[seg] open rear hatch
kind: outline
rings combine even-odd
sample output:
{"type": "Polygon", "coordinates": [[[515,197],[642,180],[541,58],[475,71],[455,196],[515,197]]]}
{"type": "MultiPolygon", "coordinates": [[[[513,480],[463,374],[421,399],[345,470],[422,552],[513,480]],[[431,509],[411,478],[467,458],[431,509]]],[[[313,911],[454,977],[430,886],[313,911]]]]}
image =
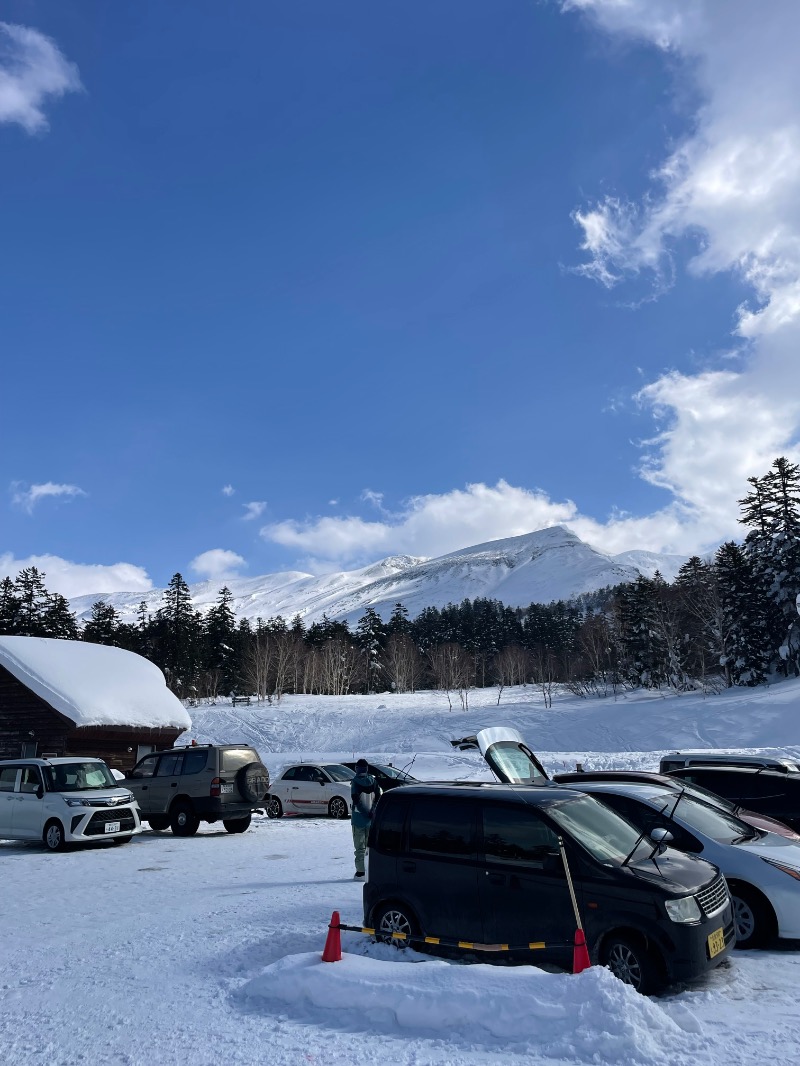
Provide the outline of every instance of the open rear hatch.
{"type": "Polygon", "coordinates": [[[476,738],[478,746],[484,758],[499,780],[505,783],[531,785],[546,785],[550,783],[546,772],[534,754],[527,746],[518,731],[510,727],[499,726],[483,729],[477,733],[476,738]]]}

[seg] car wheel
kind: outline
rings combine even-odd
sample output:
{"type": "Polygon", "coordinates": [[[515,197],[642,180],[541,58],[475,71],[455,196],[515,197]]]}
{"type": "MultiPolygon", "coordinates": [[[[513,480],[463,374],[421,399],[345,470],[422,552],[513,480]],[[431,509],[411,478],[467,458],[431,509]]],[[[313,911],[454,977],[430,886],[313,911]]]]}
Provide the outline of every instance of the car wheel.
{"type": "Polygon", "coordinates": [[[397,948],[402,949],[408,946],[408,938],[418,935],[418,925],[411,911],[403,905],[390,903],[380,905],[375,914],[374,925],[376,939],[382,943],[393,943],[397,948]],[[403,936],[393,936],[393,934],[403,934],[403,936]]]}
{"type": "Polygon", "coordinates": [[[776,933],[774,915],[767,902],[747,886],[739,885],[735,883],[729,883],[733,912],[734,927],[736,939],[735,946],[740,949],[748,949],[761,946],[776,933]]]}
{"type": "Polygon", "coordinates": [[[268,792],[270,784],[269,772],[261,762],[252,762],[240,768],[236,775],[236,783],[240,793],[246,803],[260,804],[268,792]]]}
{"type": "Polygon", "coordinates": [[[266,801],[265,810],[267,817],[273,819],[282,817],[283,813],[282,805],[279,799],[275,796],[269,796],[266,801]]]}
{"type": "Polygon", "coordinates": [[[344,819],[349,817],[349,810],[348,805],[344,799],[339,796],[335,796],[330,801],[328,807],[328,813],[331,818],[340,819],[344,819]]]}
{"type": "Polygon", "coordinates": [[[251,814],[248,814],[246,817],[234,819],[223,819],[224,829],[230,833],[243,833],[248,829],[251,823],[251,814]]]}
{"type": "Polygon", "coordinates": [[[157,831],[163,831],[170,827],[170,818],[162,814],[162,816],[152,816],[146,819],[149,824],[150,829],[157,831]]]}
{"type": "Polygon", "coordinates": [[[656,955],[645,947],[643,943],[632,937],[612,935],[604,943],[601,957],[603,964],[609,968],[616,977],[644,995],[649,995],[660,990],[665,984],[663,970],[656,955]]]}
{"type": "Polygon", "coordinates": [[[55,852],[65,850],[66,844],[64,830],[61,822],[54,820],[50,820],[46,825],[43,832],[43,841],[48,851],[55,852]]]}
{"type": "Polygon", "coordinates": [[[187,837],[195,834],[199,827],[200,820],[189,803],[182,801],[175,804],[172,809],[170,817],[170,825],[174,835],[187,837]]]}

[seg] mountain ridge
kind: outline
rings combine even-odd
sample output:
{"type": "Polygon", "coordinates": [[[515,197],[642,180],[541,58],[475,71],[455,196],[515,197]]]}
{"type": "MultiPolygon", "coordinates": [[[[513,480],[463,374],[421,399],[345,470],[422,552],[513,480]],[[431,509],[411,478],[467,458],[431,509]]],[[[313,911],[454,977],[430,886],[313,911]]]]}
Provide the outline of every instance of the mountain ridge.
{"type": "MultiPolygon", "coordinates": [[[[259,576],[209,580],[189,586],[195,608],[204,613],[216,603],[220,587],[227,586],[233,595],[233,608],[238,618],[271,618],[280,615],[288,620],[299,614],[308,625],[324,617],[353,623],[371,606],[386,620],[397,602],[403,603],[412,619],[426,607],[438,607],[480,597],[499,600],[509,607],[526,607],[530,604],[571,598],[609,586],[635,580],[640,575],[651,577],[657,569],[669,582],[686,559],[681,556],[635,551],[613,556],[602,554],[564,526],[552,526],[529,533],[474,545],[431,559],[396,554],[358,569],[316,576],[299,571],[287,571],[259,576]]],[[[73,598],[70,605],[82,622],[89,617],[94,603],[100,601],[114,606],[123,621],[132,621],[143,600],[152,615],[162,606],[163,588],[146,592],[98,594],[73,598]]]]}

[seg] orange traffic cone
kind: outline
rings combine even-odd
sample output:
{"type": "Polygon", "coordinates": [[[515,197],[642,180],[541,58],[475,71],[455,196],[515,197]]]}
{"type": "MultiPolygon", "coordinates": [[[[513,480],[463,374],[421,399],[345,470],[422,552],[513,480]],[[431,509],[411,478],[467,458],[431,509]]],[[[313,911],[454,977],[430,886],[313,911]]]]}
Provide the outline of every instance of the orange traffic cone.
{"type": "Polygon", "coordinates": [[[340,916],[338,911],[333,911],[325,946],[321,957],[323,962],[335,962],[342,960],[340,929],[340,916]]]}
{"type": "Polygon", "coordinates": [[[591,966],[588,950],[583,929],[579,928],[575,931],[573,957],[573,973],[576,974],[580,973],[591,966]]]}

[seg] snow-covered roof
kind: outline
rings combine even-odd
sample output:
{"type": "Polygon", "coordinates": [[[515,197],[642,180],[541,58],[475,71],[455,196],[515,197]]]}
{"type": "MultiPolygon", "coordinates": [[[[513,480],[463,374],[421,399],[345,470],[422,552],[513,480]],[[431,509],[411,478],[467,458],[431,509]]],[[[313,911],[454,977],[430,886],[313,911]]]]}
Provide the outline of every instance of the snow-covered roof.
{"type": "Polygon", "coordinates": [[[149,728],[170,727],[188,730],[192,720],[178,698],[167,688],[164,676],[158,667],[145,658],[127,650],[80,641],[20,636],[0,636],[0,665],[59,712],[81,726],[117,725],[149,728]]]}

